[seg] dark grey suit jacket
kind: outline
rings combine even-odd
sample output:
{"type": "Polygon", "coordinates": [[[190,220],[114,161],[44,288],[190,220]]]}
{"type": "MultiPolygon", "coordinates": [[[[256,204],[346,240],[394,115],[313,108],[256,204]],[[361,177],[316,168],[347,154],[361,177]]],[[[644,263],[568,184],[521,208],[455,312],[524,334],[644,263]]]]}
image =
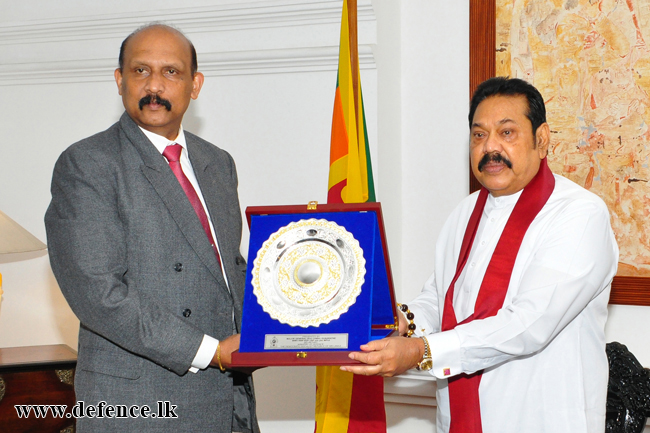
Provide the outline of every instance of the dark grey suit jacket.
{"type": "Polygon", "coordinates": [[[239,252],[241,237],[241,216],[237,192],[237,177],[234,162],[228,153],[187,132],[186,140],[190,158],[214,226],[229,284],[229,290],[202,226],[182,188],[163,157],[126,113],[117,123],[105,131],[76,143],[63,152],[55,166],[52,184],[52,200],[45,217],[51,266],[64,295],[81,322],[75,387],[78,399],[87,405],[105,401],[109,405],[148,405],[155,412],[159,401],[169,401],[179,418],[151,419],[85,418],[78,420],[78,431],[230,432],[233,418],[242,426],[235,431],[258,431],[251,379],[212,368],[192,374],[188,370],[205,334],[224,340],[240,328],[246,264],[239,252]],[[232,411],[248,402],[252,410],[232,411]]]}

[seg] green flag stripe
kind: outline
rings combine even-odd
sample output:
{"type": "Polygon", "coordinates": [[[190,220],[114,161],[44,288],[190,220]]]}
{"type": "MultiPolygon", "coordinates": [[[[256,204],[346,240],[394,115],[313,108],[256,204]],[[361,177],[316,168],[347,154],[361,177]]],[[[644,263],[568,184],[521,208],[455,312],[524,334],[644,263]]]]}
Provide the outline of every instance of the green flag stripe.
{"type": "Polygon", "coordinates": [[[368,135],[366,124],[365,107],[363,100],[363,93],[361,89],[361,106],[362,110],[364,135],[365,139],[366,162],[367,168],[368,198],[367,202],[376,202],[376,199],[374,185],[374,180],[372,168],[371,158],[369,146],[368,135]]]}

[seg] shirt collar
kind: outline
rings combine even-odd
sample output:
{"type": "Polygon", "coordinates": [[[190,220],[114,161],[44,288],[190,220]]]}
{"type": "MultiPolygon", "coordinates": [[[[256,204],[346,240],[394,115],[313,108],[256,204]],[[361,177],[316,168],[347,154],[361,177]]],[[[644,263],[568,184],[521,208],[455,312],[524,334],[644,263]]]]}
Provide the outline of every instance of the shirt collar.
{"type": "Polygon", "coordinates": [[[514,206],[519,199],[523,191],[523,189],[513,194],[496,197],[495,198],[492,194],[488,194],[488,200],[486,206],[493,208],[501,208],[509,206],[514,206]]]}
{"type": "Polygon", "coordinates": [[[184,132],[182,126],[180,127],[178,135],[175,140],[170,140],[163,136],[154,133],[144,129],[142,127],[138,126],[145,135],[151,142],[161,154],[162,154],[165,149],[168,145],[175,144],[180,144],[187,152],[186,142],[184,132]]]}

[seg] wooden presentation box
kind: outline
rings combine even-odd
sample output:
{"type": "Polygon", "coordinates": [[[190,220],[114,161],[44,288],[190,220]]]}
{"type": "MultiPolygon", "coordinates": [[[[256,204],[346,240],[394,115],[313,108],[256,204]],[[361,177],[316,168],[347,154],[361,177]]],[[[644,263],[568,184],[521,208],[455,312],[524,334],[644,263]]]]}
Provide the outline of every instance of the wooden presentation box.
{"type": "Polygon", "coordinates": [[[240,349],[232,355],[233,366],[242,367],[326,365],[347,365],[356,363],[347,356],[352,351],[359,351],[362,344],[397,333],[397,314],[391,270],[380,203],[342,204],[317,205],[313,202],[308,205],[288,206],[248,207],[246,213],[250,229],[249,255],[243,309],[240,349]]]}

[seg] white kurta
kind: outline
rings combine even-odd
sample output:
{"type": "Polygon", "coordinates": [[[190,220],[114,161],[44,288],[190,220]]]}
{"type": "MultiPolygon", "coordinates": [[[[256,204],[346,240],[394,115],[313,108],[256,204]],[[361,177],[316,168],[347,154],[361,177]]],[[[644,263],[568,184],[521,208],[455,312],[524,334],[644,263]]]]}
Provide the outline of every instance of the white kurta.
{"type": "MultiPolygon", "coordinates": [[[[605,426],[605,414],[608,373],[604,332],[611,281],[617,269],[618,249],[611,227],[608,209],[601,199],[565,178],[555,175],[556,185],[551,197],[530,226],[524,238],[514,266],[504,305],[495,316],[461,325],[450,331],[440,332],[445,294],[454,275],[462,241],[468,221],[479,194],[473,194],[461,202],[448,219],[437,243],[433,275],[427,280],[421,294],[408,304],[415,317],[418,335],[427,335],[433,356],[432,374],[438,379],[438,401],[437,424],[439,433],[449,431],[449,404],[446,378],[462,373],[471,373],[484,369],[479,390],[483,433],[521,433],[525,432],[572,433],[603,433],[605,426]]],[[[466,267],[455,286],[454,307],[459,322],[471,314],[489,261],[512,210],[521,193],[498,198],[489,195],[466,267]]]]}

